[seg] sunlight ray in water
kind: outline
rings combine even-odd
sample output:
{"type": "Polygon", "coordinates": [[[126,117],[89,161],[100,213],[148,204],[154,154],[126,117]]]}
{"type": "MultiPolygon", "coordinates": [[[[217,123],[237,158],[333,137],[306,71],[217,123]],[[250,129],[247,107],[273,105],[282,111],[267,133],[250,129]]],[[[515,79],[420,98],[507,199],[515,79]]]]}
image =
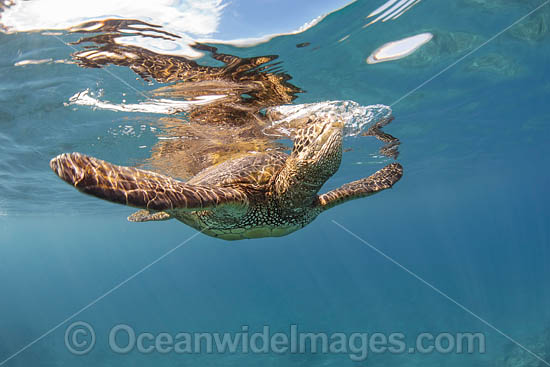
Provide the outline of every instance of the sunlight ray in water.
{"type": "Polygon", "coordinates": [[[8,212],[3,208],[5,201],[4,199],[0,199],[0,217],[3,217],[8,216],[8,212]]]}

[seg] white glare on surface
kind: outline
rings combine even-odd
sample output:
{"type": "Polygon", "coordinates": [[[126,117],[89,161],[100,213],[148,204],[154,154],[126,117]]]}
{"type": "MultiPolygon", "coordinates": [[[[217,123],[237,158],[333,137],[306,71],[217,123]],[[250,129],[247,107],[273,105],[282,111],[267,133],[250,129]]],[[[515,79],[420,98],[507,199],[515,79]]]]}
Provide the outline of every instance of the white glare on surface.
{"type": "Polygon", "coordinates": [[[115,111],[136,112],[162,114],[171,114],[188,110],[192,107],[198,105],[206,105],[218,99],[226,97],[223,95],[211,95],[197,97],[192,101],[181,101],[165,99],[153,99],[148,101],[135,104],[118,104],[99,100],[92,95],[89,89],[76,93],[76,94],[70,97],[68,105],[74,105],[89,106],[100,109],[115,111]]]}
{"type": "MultiPolygon", "coordinates": [[[[413,2],[409,4],[411,5],[406,6],[396,14],[391,14],[394,16],[390,19],[393,20],[394,20],[398,18],[419,2],[420,2],[420,0],[416,0],[413,2]]],[[[387,19],[383,20],[386,21],[387,19]]]]}
{"type": "Polygon", "coordinates": [[[156,0],[153,5],[150,0],[98,0],[90,1],[58,0],[20,1],[0,12],[0,27],[5,32],[26,32],[42,30],[60,30],[69,29],[73,31],[81,30],[92,31],[103,24],[97,23],[81,29],[76,26],[91,21],[95,21],[115,18],[134,19],[160,26],[166,31],[183,36],[179,39],[173,39],[163,42],[151,37],[128,37],[123,40],[118,39],[117,42],[145,48],[162,53],[169,52],[173,54],[194,58],[202,55],[188,46],[194,42],[192,38],[209,37],[217,31],[224,6],[222,0],[156,0]]]}
{"type": "Polygon", "coordinates": [[[387,43],[375,50],[367,59],[367,64],[373,64],[393,60],[401,59],[411,54],[423,45],[430,41],[433,37],[433,34],[429,33],[422,33],[417,35],[405,38],[400,40],[387,43]]]}
{"type": "Polygon", "coordinates": [[[33,31],[45,29],[67,29],[88,21],[115,18],[135,19],[162,26],[179,31],[175,33],[187,33],[204,36],[214,33],[217,29],[223,8],[222,0],[188,0],[184,1],[172,0],[158,0],[153,4],[148,0],[120,0],[116,1],[108,0],[80,1],[70,0],[43,0],[39,1],[18,1],[12,6],[5,9],[0,18],[0,23],[10,32],[18,32],[33,31]]]}
{"type": "Polygon", "coordinates": [[[363,26],[363,28],[367,27],[381,20],[384,22],[391,19],[393,20],[397,18],[409,10],[415,5],[419,3],[420,0],[389,0],[383,5],[378,8],[366,17],[369,18],[382,12],[380,15],[370,22],[363,26]]]}
{"type": "Polygon", "coordinates": [[[384,22],[392,18],[396,15],[404,11],[409,8],[409,6],[416,0],[408,0],[404,2],[401,2],[400,6],[397,10],[385,17],[382,21],[384,22]]]}
{"type": "Polygon", "coordinates": [[[398,0],[390,0],[369,14],[367,18],[369,18],[378,14],[382,12],[395,3],[398,0]]]}
{"type": "Polygon", "coordinates": [[[18,66],[33,65],[41,64],[51,62],[54,60],[50,58],[47,59],[42,59],[34,60],[32,59],[19,61],[15,63],[14,62],[14,66],[18,66]]]}
{"type": "Polygon", "coordinates": [[[276,37],[287,35],[292,35],[301,33],[309,29],[317,24],[325,18],[329,14],[325,14],[318,17],[306,23],[300,27],[296,30],[289,32],[272,34],[260,37],[247,38],[228,40],[227,41],[214,39],[200,39],[197,41],[204,43],[211,43],[226,44],[238,47],[250,47],[265,43],[276,37]]]}
{"type": "MultiPolygon", "coordinates": [[[[203,54],[189,46],[197,42],[223,43],[241,47],[246,47],[266,42],[277,36],[301,33],[317,24],[327,15],[340,9],[339,8],[327,14],[322,14],[293,31],[275,33],[258,37],[246,37],[222,41],[217,38],[220,24],[227,6],[232,4],[230,0],[158,0],[154,2],[147,0],[99,0],[89,1],[67,0],[15,0],[12,5],[0,11],[0,32],[12,33],[48,30],[93,31],[102,26],[101,20],[112,19],[133,19],[160,26],[162,30],[179,36],[182,38],[161,39],[154,37],[132,36],[120,37],[115,40],[120,44],[141,47],[159,53],[195,58],[199,58],[203,54]],[[99,21],[99,23],[89,24],[84,28],[80,25],[91,21],[99,21]]],[[[135,24],[131,26],[134,30],[147,26],[135,24]]],[[[346,6],[355,1],[348,0],[346,6]]],[[[149,32],[145,29],[142,33],[149,32]]]]}
{"type": "Polygon", "coordinates": [[[292,105],[284,105],[268,108],[268,112],[275,112],[280,115],[280,119],[271,123],[275,126],[290,122],[294,120],[313,116],[334,121],[338,121],[342,122],[344,126],[343,130],[344,136],[356,136],[363,132],[381,120],[389,119],[392,114],[391,107],[381,104],[365,106],[359,105],[356,101],[327,101],[315,103],[292,105]]]}

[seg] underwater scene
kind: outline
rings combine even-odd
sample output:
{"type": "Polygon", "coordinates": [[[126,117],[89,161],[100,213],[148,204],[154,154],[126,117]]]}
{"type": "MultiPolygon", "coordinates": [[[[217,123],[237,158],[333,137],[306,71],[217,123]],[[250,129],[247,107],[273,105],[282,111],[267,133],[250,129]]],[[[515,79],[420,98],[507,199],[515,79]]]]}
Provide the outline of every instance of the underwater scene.
{"type": "Polygon", "coordinates": [[[468,366],[541,367],[550,365],[550,0],[323,0],[319,1],[181,0],[142,1],[0,0],[0,367],[61,366],[330,366],[468,366]]]}

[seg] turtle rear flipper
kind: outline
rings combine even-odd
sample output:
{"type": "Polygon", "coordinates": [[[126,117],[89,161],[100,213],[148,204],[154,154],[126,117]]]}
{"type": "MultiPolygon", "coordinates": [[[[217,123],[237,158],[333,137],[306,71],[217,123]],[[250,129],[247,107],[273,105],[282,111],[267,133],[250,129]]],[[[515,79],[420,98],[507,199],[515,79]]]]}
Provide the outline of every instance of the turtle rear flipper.
{"type": "Polygon", "coordinates": [[[342,186],[319,196],[319,203],[323,210],[328,209],[345,202],[351,200],[372,195],[383,190],[390,188],[398,181],[399,181],[403,174],[403,167],[398,163],[392,163],[383,168],[372,175],[368,177],[342,185],[342,186]]]}
{"type": "Polygon", "coordinates": [[[142,209],[128,216],[128,221],[133,222],[159,221],[168,220],[172,218],[169,213],[163,212],[152,212],[146,209],[142,209]]]}
{"type": "Polygon", "coordinates": [[[110,201],[140,208],[158,211],[173,210],[195,210],[210,209],[228,205],[245,211],[248,206],[248,199],[245,193],[237,189],[225,187],[211,187],[187,184],[163,175],[152,172],[129,167],[118,166],[95,158],[76,153],[62,154],[52,159],[50,165],[53,171],[65,181],[69,183],[82,192],[110,201]]]}

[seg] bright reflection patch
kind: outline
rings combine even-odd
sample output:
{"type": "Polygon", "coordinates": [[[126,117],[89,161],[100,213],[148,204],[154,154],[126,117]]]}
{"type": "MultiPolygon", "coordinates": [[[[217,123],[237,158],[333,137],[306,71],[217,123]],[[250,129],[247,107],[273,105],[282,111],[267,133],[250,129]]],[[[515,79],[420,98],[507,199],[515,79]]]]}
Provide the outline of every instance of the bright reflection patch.
{"type": "Polygon", "coordinates": [[[367,17],[368,19],[377,15],[379,16],[364,26],[363,28],[367,27],[379,21],[385,22],[389,20],[394,20],[398,18],[403,14],[409,10],[414,6],[420,2],[420,0],[389,0],[381,6],[369,14],[367,17]]]}
{"type": "Polygon", "coordinates": [[[404,58],[414,52],[423,45],[430,41],[433,37],[433,34],[429,33],[422,33],[417,35],[405,38],[400,40],[387,43],[375,50],[366,60],[368,64],[372,64],[404,58]]]}
{"type": "Polygon", "coordinates": [[[343,122],[344,126],[343,130],[344,136],[356,136],[366,131],[378,122],[390,119],[392,112],[391,107],[382,104],[363,106],[353,101],[323,101],[325,102],[291,105],[283,105],[267,108],[268,114],[275,112],[279,119],[271,123],[275,126],[281,126],[292,121],[314,116],[317,118],[343,122]]]}
{"type": "MultiPolygon", "coordinates": [[[[91,1],[71,0],[36,0],[30,1],[14,0],[12,6],[5,8],[0,13],[0,32],[6,33],[25,32],[44,30],[76,30],[93,31],[103,25],[101,21],[114,18],[133,19],[163,27],[163,30],[180,36],[180,38],[166,39],[161,39],[157,37],[126,37],[122,40],[116,40],[127,45],[145,48],[158,53],[167,53],[196,58],[203,55],[192,49],[189,45],[194,43],[194,39],[205,37],[211,37],[217,30],[225,5],[222,0],[157,0],[153,2],[149,0],[95,0],[91,1]],[[86,29],[80,29],[75,26],[95,20],[97,23],[90,23],[86,29]]],[[[146,30],[141,33],[148,34],[146,30]]]]}
{"type": "MultiPolygon", "coordinates": [[[[115,42],[124,45],[140,47],[157,53],[181,56],[193,59],[200,58],[202,54],[189,46],[196,42],[229,44],[238,47],[249,47],[267,42],[276,37],[301,33],[314,26],[325,18],[328,14],[321,15],[290,32],[281,32],[254,38],[244,38],[222,41],[212,37],[216,34],[225,8],[230,4],[230,0],[116,0],[95,0],[91,1],[77,0],[0,0],[0,33],[26,32],[44,30],[53,30],[86,31],[90,32],[103,26],[102,21],[119,18],[136,20],[162,27],[162,30],[178,35],[178,38],[168,37],[159,37],[157,32],[144,29],[138,36],[134,34],[139,25],[133,24],[128,37],[117,37],[115,42]],[[85,29],[78,26],[82,24],[89,24],[85,29]],[[2,7],[2,3],[10,6],[2,7]]],[[[62,35],[63,33],[45,32],[44,34],[62,35]]],[[[337,12],[340,8],[329,13],[337,12]]],[[[351,0],[348,5],[355,1],[351,0]]]]}
{"type": "Polygon", "coordinates": [[[152,99],[146,102],[142,102],[135,104],[117,104],[106,101],[100,101],[88,88],[70,97],[69,102],[65,105],[74,105],[89,106],[96,108],[114,111],[134,112],[164,114],[172,114],[188,110],[192,107],[198,105],[206,105],[226,96],[224,95],[211,95],[199,96],[191,101],[182,101],[166,99],[152,99]]]}

